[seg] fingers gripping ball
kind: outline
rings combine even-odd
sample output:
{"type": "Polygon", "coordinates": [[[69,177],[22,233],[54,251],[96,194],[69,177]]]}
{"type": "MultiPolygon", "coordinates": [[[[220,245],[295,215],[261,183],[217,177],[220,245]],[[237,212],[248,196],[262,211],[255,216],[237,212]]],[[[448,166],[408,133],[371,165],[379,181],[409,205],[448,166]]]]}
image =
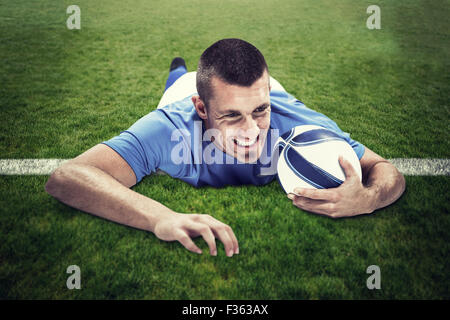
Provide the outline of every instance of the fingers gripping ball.
{"type": "Polygon", "coordinates": [[[343,137],[336,133],[328,129],[319,126],[311,125],[302,125],[294,128],[282,135],[277,141],[276,145],[278,157],[277,170],[279,183],[283,188],[286,193],[294,193],[294,188],[301,188],[324,189],[338,187],[345,181],[345,174],[339,163],[339,156],[343,156],[353,167],[361,180],[362,174],[359,160],[353,149],[343,137]]]}

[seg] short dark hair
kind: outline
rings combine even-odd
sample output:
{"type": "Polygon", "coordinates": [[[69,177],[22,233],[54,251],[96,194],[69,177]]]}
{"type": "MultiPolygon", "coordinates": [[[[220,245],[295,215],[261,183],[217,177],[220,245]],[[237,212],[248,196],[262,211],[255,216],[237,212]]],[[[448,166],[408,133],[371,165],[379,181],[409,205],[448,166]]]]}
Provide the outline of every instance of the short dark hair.
{"type": "Polygon", "coordinates": [[[206,105],[213,96],[211,85],[212,78],[216,77],[229,84],[249,87],[263,75],[264,71],[268,70],[267,64],[261,52],[253,45],[241,39],[223,39],[216,42],[206,49],[201,56],[199,61],[196,78],[196,82],[198,94],[206,105]]]}

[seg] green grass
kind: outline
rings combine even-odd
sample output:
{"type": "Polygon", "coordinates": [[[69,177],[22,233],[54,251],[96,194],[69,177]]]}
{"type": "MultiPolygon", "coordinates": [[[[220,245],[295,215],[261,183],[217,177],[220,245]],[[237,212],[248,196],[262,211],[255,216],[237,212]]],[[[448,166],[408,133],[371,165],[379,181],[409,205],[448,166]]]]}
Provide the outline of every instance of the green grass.
{"type": "Polygon", "coordinates": [[[190,253],[177,243],[162,242],[150,234],[83,214],[48,197],[41,187],[45,182],[46,177],[3,177],[1,207],[15,210],[5,210],[0,217],[2,231],[0,238],[1,243],[0,294],[3,298],[49,299],[62,298],[106,299],[110,298],[163,299],[337,299],[407,298],[422,299],[450,298],[448,275],[450,239],[449,197],[445,190],[449,183],[449,177],[407,177],[408,189],[398,203],[372,215],[342,220],[334,220],[298,211],[274,182],[265,187],[229,187],[221,189],[208,188],[194,189],[167,176],[154,176],[135,187],[136,191],[162,202],[176,210],[209,213],[232,226],[240,242],[240,254],[230,259],[226,257],[220,243],[218,257],[209,256],[206,244],[199,238],[195,241],[205,253],[200,256],[190,253]],[[366,268],[373,263],[381,267],[381,290],[370,291],[366,287],[366,268]],[[81,268],[82,290],[68,290],[65,286],[67,277],[66,268],[74,263],[81,268]],[[15,199],[13,206],[7,199],[15,199]]]}
{"type": "MultiPolygon", "coordinates": [[[[184,56],[189,70],[195,70],[200,53],[219,38],[240,37],[256,45],[265,55],[271,73],[284,87],[307,105],[329,116],[354,138],[385,157],[450,158],[449,61],[449,6],[447,1],[376,1],[381,8],[381,30],[368,30],[365,26],[369,1],[171,1],[76,1],[81,9],[81,30],[72,31],[65,28],[66,8],[73,2],[28,1],[0,2],[0,158],[72,158],[99,142],[113,137],[156,107],[163,90],[170,61],[175,56],[184,56]]],[[[397,203],[370,216],[333,220],[300,211],[292,206],[276,182],[263,187],[195,188],[166,176],[147,177],[133,189],[163,203],[175,211],[207,213],[232,226],[239,240],[241,254],[230,259],[225,256],[220,244],[218,257],[207,256],[206,244],[199,238],[195,242],[206,252],[201,256],[190,253],[177,244],[160,241],[151,234],[118,225],[69,208],[47,195],[43,189],[47,177],[22,177],[0,176],[0,299],[144,298],[149,299],[323,299],[327,298],[374,299],[450,299],[449,257],[449,177],[407,177],[407,192],[397,203]],[[83,290],[67,290],[65,269],[73,263],[81,267],[83,290]],[[382,273],[381,290],[366,289],[366,267],[379,264],[382,273]]]]}

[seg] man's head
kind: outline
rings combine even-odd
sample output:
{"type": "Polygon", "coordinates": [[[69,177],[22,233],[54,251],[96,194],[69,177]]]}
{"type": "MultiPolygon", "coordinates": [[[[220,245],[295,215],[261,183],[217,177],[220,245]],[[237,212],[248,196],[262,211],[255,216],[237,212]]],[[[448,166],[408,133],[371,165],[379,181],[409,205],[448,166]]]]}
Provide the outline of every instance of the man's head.
{"type": "Polygon", "coordinates": [[[254,162],[260,157],[270,125],[270,89],[268,68],[264,58],[260,51],[249,43],[239,39],[224,39],[215,43],[205,50],[200,59],[197,72],[197,86],[198,96],[193,96],[192,100],[199,116],[204,120],[207,130],[213,130],[214,142],[221,150],[243,162],[254,162]]]}

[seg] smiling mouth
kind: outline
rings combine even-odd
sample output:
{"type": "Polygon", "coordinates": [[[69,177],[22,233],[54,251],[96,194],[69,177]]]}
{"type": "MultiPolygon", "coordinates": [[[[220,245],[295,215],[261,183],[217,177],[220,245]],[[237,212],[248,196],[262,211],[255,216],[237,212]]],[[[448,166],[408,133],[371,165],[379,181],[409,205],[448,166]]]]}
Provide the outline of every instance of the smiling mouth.
{"type": "Polygon", "coordinates": [[[235,138],[234,137],[233,141],[237,146],[245,148],[249,148],[255,145],[259,140],[259,134],[255,139],[251,140],[245,141],[235,138]]]}

